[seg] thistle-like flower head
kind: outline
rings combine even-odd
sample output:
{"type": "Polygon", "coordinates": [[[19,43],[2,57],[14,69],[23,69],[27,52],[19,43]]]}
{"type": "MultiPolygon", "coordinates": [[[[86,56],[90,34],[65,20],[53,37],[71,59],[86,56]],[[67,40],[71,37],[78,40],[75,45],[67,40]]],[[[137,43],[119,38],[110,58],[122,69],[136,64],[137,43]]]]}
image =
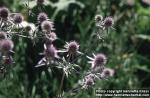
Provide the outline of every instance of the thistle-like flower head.
{"type": "Polygon", "coordinates": [[[114,75],[115,71],[112,69],[108,68],[104,68],[103,72],[101,74],[101,78],[105,78],[112,77],[114,75]]]}
{"type": "Polygon", "coordinates": [[[4,39],[4,41],[3,39],[0,45],[0,48],[1,52],[8,52],[13,49],[14,45],[12,41],[8,39],[4,39]]]}
{"type": "Polygon", "coordinates": [[[42,12],[40,14],[39,12],[37,19],[39,23],[41,23],[46,20],[48,19],[48,17],[46,13],[42,12]]]}
{"type": "Polygon", "coordinates": [[[88,62],[92,64],[92,68],[95,68],[100,67],[105,65],[107,61],[107,59],[105,55],[101,53],[100,53],[96,55],[92,54],[94,55],[94,58],[88,57],[91,61],[88,62]]]}
{"type": "Polygon", "coordinates": [[[112,27],[112,26],[114,23],[114,21],[112,17],[106,17],[104,20],[104,26],[107,27],[112,27]]]}
{"type": "Polygon", "coordinates": [[[72,41],[70,42],[65,45],[65,49],[66,48],[68,53],[70,54],[74,54],[78,52],[79,48],[79,44],[75,41],[72,41]]]}
{"type": "Polygon", "coordinates": [[[51,30],[54,30],[53,26],[54,28],[53,22],[46,20],[42,22],[41,27],[44,32],[51,32],[51,30]]]}
{"type": "Polygon", "coordinates": [[[87,78],[85,84],[86,82],[86,85],[90,86],[94,84],[94,82],[92,78],[87,78]]]}
{"type": "Polygon", "coordinates": [[[95,84],[94,77],[90,75],[86,75],[88,76],[85,76],[83,83],[83,88],[86,89],[94,85],[95,84]]]}
{"type": "Polygon", "coordinates": [[[0,18],[5,19],[7,19],[9,15],[9,11],[8,8],[4,7],[3,7],[1,8],[0,9],[0,18]]]}
{"type": "Polygon", "coordinates": [[[49,58],[53,58],[51,59],[56,58],[58,57],[56,48],[52,45],[46,45],[44,46],[45,50],[44,51],[45,57],[49,58]]]}
{"type": "Polygon", "coordinates": [[[57,38],[57,37],[56,33],[52,32],[49,34],[48,35],[49,39],[52,41],[56,40],[57,38]]]}
{"type": "Polygon", "coordinates": [[[13,20],[15,24],[19,24],[23,22],[24,18],[22,14],[18,13],[19,14],[15,14],[13,18],[13,20]]]}

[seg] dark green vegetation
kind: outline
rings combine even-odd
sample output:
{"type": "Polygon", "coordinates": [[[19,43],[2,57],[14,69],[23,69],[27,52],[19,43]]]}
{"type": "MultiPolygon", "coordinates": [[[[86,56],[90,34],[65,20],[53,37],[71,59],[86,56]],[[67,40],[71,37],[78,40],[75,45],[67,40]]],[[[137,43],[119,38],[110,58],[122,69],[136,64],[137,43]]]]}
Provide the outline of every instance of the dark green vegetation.
{"type": "MultiPolygon", "coordinates": [[[[57,48],[61,48],[66,43],[63,41],[77,40],[78,43],[80,43],[80,50],[90,56],[92,53],[96,53],[100,52],[105,53],[108,59],[108,63],[105,65],[114,69],[115,69],[115,76],[107,80],[97,81],[96,86],[88,90],[82,91],[76,94],[71,95],[67,98],[94,98],[94,91],[96,88],[109,89],[137,89],[142,88],[150,89],[150,46],[150,7],[146,4],[142,3],[141,0],[135,0],[134,4],[124,2],[127,1],[125,0],[65,0],[51,0],[52,4],[47,4],[41,9],[48,14],[49,18],[54,21],[56,30],[55,31],[58,36],[61,40],[57,40],[55,43],[57,48]],[[105,40],[105,43],[95,38],[94,34],[96,34],[95,27],[94,18],[96,14],[100,14],[104,16],[113,16],[115,20],[114,28],[117,30],[110,30],[108,36],[105,40]]],[[[41,58],[38,53],[43,51],[43,43],[41,41],[34,46],[30,40],[23,38],[14,38],[15,44],[15,55],[14,55],[16,63],[15,63],[10,71],[5,78],[0,80],[0,98],[51,98],[56,95],[59,87],[62,74],[60,70],[56,69],[52,69],[51,74],[48,69],[44,67],[40,68],[36,68],[34,67],[40,58],[41,58]]],[[[14,12],[21,12],[29,22],[36,22],[37,13],[39,13],[39,9],[35,6],[32,10],[33,16],[28,16],[28,8],[22,2],[26,0],[1,0],[0,5],[4,5],[14,12]]],[[[64,86],[63,88],[65,92],[71,90],[78,81],[83,77],[76,74],[72,74],[69,78],[65,78],[64,86]]],[[[87,72],[85,71],[91,67],[87,62],[87,58],[83,56],[78,59],[78,63],[82,68],[81,73],[87,72]]],[[[126,0],[131,2],[132,0],[126,0]]],[[[29,4],[32,6],[32,3],[29,4]]]]}

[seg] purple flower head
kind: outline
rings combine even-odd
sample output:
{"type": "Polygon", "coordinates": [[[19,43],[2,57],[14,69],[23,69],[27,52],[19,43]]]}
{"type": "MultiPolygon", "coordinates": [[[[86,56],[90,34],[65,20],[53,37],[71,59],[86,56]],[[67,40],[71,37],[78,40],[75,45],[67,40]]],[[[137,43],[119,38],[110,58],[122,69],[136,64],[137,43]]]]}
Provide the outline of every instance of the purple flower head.
{"type": "Polygon", "coordinates": [[[93,86],[95,83],[94,78],[91,76],[89,75],[84,78],[83,88],[87,89],[89,87],[93,86]]]}
{"type": "Polygon", "coordinates": [[[106,56],[104,54],[100,53],[96,55],[94,55],[94,58],[88,57],[90,60],[93,60],[88,62],[92,64],[92,68],[94,68],[94,69],[98,67],[102,67],[106,64],[107,60],[106,56]]]}
{"type": "Polygon", "coordinates": [[[114,23],[114,21],[112,17],[106,17],[104,20],[104,26],[107,27],[111,27],[114,23]]]}
{"type": "Polygon", "coordinates": [[[96,15],[95,17],[95,21],[98,22],[102,21],[103,20],[103,16],[101,15],[96,15]]]}
{"type": "Polygon", "coordinates": [[[43,31],[47,32],[51,32],[52,29],[53,31],[54,24],[53,26],[53,22],[45,20],[45,21],[42,22],[41,27],[43,31]]]}
{"type": "Polygon", "coordinates": [[[70,54],[74,54],[77,53],[78,49],[79,51],[79,45],[76,41],[72,41],[70,42],[65,45],[65,49],[66,48],[68,53],[70,54]]]}
{"type": "Polygon", "coordinates": [[[47,35],[46,41],[46,45],[51,45],[53,41],[54,41],[58,38],[57,37],[56,33],[52,32],[51,33],[47,35]]]}
{"type": "Polygon", "coordinates": [[[115,71],[112,69],[108,68],[104,68],[104,69],[101,75],[101,78],[106,78],[114,76],[115,71]]]}
{"type": "Polygon", "coordinates": [[[38,22],[41,23],[46,20],[48,19],[48,17],[46,13],[42,12],[40,13],[39,14],[37,18],[38,22]]]}
{"type": "Polygon", "coordinates": [[[0,32],[0,40],[6,39],[6,33],[4,32],[0,32]]]}
{"type": "Polygon", "coordinates": [[[15,14],[13,18],[15,24],[20,24],[24,19],[24,18],[21,14],[17,13],[19,14],[15,14]]]}
{"type": "Polygon", "coordinates": [[[48,37],[53,41],[57,39],[57,37],[56,33],[52,32],[49,34],[48,33],[48,37]]]}
{"type": "Polygon", "coordinates": [[[4,39],[4,41],[3,39],[0,45],[0,48],[2,52],[8,52],[13,49],[14,45],[12,41],[8,39],[4,39]]]}
{"type": "Polygon", "coordinates": [[[42,5],[43,4],[45,0],[37,0],[37,4],[40,5],[42,5]]]}
{"type": "Polygon", "coordinates": [[[94,84],[94,82],[92,78],[88,78],[87,80],[86,78],[86,85],[90,86],[94,84]]]}
{"type": "Polygon", "coordinates": [[[3,7],[1,8],[0,9],[0,18],[5,19],[7,19],[9,15],[9,11],[8,8],[4,7],[3,7]]]}
{"type": "Polygon", "coordinates": [[[97,54],[94,59],[93,63],[93,67],[96,66],[101,66],[106,64],[106,56],[103,54],[97,54]]]}
{"type": "Polygon", "coordinates": [[[58,57],[56,48],[52,45],[48,45],[47,47],[45,44],[44,48],[45,47],[44,53],[47,58],[57,58],[58,57]]]}

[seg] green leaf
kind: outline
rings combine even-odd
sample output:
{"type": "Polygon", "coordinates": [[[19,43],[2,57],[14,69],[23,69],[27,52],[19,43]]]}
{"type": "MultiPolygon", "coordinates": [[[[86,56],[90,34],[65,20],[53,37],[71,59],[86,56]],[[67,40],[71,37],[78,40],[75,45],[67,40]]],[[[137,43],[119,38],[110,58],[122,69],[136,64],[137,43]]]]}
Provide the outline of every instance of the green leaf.
{"type": "Polygon", "coordinates": [[[136,67],[136,68],[144,71],[150,73],[150,69],[146,66],[148,65],[143,65],[139,66],[139,65],[134,67],[136,67]]]}
{"type": "Polygon", "coordinates": [[[36,86],[33,86],[32,91],[32,95],[30,95],[34,98],[35,93],[36,89],[36,86]]]}
{"type": "Polygon", "coordinates": [[[150,36],[149,35],[139,34],[134,36],[137,38],[141,38],[141,39],[150,41],[150,36]]]}

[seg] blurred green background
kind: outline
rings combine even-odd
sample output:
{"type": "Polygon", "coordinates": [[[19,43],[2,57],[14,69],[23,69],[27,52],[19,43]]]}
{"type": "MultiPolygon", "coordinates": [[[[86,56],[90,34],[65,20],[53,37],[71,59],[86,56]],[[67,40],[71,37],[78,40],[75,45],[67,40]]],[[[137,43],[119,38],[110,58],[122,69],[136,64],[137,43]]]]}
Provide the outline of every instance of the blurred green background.
{"type": "MultiPolygon", "coordinates": [[[[108,58],[108,62],[106,66],[115,69],[115,76],[109,80],[105,80],[97,81],[95,86],[88,90],[83,90],[78,93],[73,95],[69,95],[68,98],[95,98],[95,94],[94,92],[96,88],[109,89],[150,89],[150,2],[143,2],[147,0],[51,0],[42,7],[42,10],[48,14],[49,18],[54,21],[56,30],[55,31],[59,38],[64,41],[59,40],[54,43],[58,49],[63,48],[64,43],[65,41],[76,40],[80,45],[80,51],[84,52],[87,55],[91,56],[92,53],[97,53],[101,52],[106,54],[108,58]],[[95,28],[94,18],[96,14],[100,14],[104,16],[111,16],[115,19],[115,23],[114,28],[117,30],[110,30],[108,35],[104,42],[97,39],[93,35],[96,33],[95,28]]],[[[57,94],[58,86],[59,88],[62,72],[62,70],[52,69],[52,72],[48,69],[44,67],[40,68],[36,68],[34,67],[41,58],[38,53],[42,52],[43,48],[43,42],[38,42],[34,47],[31,40],[22,38],[14,38],[15,46],[15,53],[14,57],[16,62],[8,73],[6,77],[0,80],[0,98],[53,98],[57,94]]],[[[29,7],[33,7],[32,8],[33,17],[28,15],[28,9],[25,5],[25,0],[0,0],[0,6],[5,6],[9,8],[12,12],[21,12],[29,22],[37,22],[36,18],[39,12],[39,11],[33,0],[31,0],[29,7]]],[[[74,85],[83,77],[76,74],[72,74],[69,78],[65,78],[64,87],[64,91],[68,91],[74,87],[74,85]]],[[[81,67],[81,74],[91,67],[87,62],[88,59],[86,57],[82,57],[78,59],[78,63],[81,67]]]]}

